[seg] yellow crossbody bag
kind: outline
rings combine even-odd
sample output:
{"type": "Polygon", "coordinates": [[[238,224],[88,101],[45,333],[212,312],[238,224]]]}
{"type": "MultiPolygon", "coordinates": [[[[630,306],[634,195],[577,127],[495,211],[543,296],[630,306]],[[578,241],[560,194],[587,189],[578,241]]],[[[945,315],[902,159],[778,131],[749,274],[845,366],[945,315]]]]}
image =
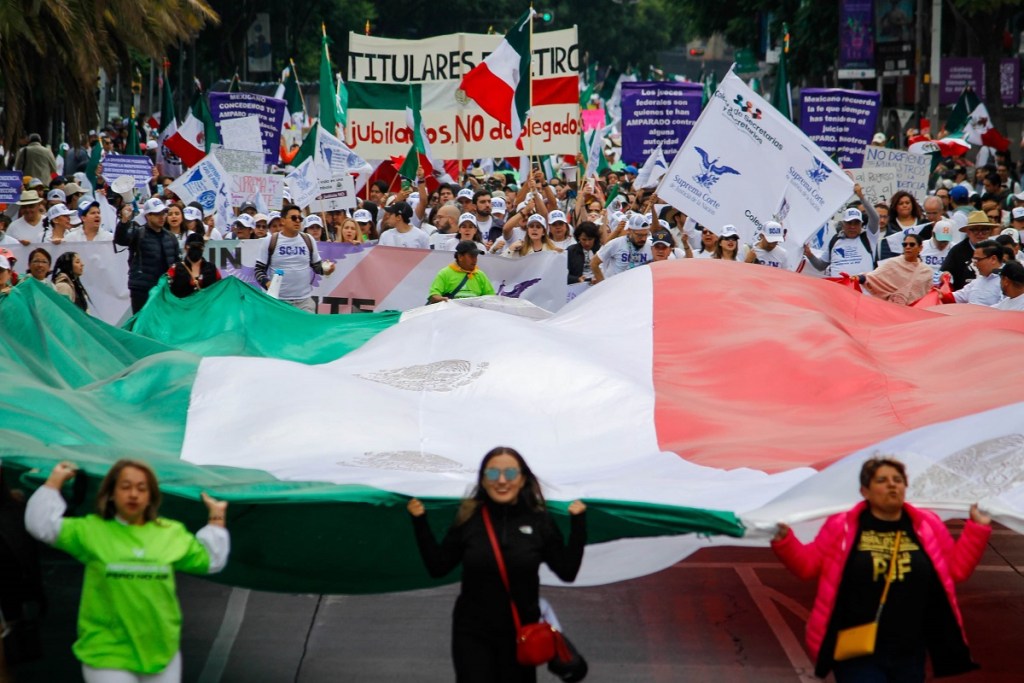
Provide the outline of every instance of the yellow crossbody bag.
{"type": "Polygon", "coordinates": [[[844,629],[838,630],[834,654],[834,661],[843,661],[873,654],[875,650],[878,626],[879,621],[896,568],[896,560],[900,543],[902,532],[898,531],[895,538],[891,561],[885,584],[875,618],[872,622],[844,629]]]}

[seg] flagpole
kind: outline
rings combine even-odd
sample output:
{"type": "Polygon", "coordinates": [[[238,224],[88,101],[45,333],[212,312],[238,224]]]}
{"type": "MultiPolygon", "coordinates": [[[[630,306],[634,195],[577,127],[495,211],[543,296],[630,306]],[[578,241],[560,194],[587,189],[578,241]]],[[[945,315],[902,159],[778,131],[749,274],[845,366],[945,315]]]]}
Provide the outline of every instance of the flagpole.
{"type": "Polygon", "coordinates": [[[300,97],[300,101],[302,105],[304,119],[304,123],[308,123],[309,119],[307,108],[301,88],[301,82],[298,76],[293,57],[288,59],[292,70],[292,73],[296,81],[296,88],[300,97]]]}
{"type": "MultiPolygon", "coordinates": [[[[529,75],[530,79],[529,92],[529,115],[528,113],[526,124],[532,123],[533,107],[533,56],[532,52],[533,34],[533,27],[534,11],[533,4],[531,1],[530,6],[529,29],[529,42],[528,47],[530,55],[529,66],[530,71],[529,75]]],[[[529,164],[531,168],[527,169],[526,173],[528,178],[532,175],[532,166],[534,157],[533,146],[533,136],[531,131],[527,127],[527,132],[529,135],[529,164]]]]}

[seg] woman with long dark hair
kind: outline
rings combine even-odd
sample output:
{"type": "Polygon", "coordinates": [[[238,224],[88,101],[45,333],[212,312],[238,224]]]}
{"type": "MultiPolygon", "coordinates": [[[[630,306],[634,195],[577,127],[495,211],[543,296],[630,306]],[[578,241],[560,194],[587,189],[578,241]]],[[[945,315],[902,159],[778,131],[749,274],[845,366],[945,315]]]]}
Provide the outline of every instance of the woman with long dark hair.
{"type": "Polygon", "coordinates": [[[80,279],[84,269],[84,263],[77,252],[66,252],[58,257],[52,273],[52,281],[57,292],[67,297],[84,312],[88,312],[88,305],[89,295],[80,279]]]}
{"type": "Polygon", "coordinates": [[[457,683],[531,683],[536,680],[536,668],[518,664],[516,656],[516,636],[509,594],[503,583],[484,518],[489,516],[507,568],[510,591],[523,625],[540,621],[538,566],[544,562],[562,581],[573,582],[579,569],[586,540],[585,504],[578,500],[569,505],[571,531],[567,545],[546,506],[540,483],[521,455],[510,447],[495,447],[483,457],[472,494],[463,503],[442,542],[438,544],[430,528],[423,503],[413,498],[408,504],[420,553],[431,577],[442,577],[462,564],[461,590],[453,614],[452,653],[457,683]]]}

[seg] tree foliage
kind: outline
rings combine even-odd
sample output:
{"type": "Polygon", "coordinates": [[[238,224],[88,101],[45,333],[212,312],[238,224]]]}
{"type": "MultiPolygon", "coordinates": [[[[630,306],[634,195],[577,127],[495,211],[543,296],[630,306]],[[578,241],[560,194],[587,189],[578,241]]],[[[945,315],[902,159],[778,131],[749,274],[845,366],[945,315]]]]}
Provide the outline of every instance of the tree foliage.
{"type": "Polygon", "coordinates": [[[7,146],[30,125],[41,132],[47,120],[54,117],[66,123],[69,136],[77,138],[95,124],[97,74],[101,67],[111,73],[130,64],[132,52],[161,59],[168,46],[197,34],[203,27],[217,22],[217,16],[205,0],[7,0],[0,3],[0,71],[3,89],[3,139],[7,146]]]}

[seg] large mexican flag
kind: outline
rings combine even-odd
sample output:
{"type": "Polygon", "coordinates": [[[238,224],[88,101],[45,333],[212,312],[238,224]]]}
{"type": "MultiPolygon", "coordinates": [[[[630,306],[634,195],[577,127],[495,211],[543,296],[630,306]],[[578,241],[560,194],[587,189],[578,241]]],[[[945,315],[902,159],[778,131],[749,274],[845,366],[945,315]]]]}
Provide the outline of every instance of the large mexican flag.
{"type": "Polygon", "coordinates": [[[819,519],[857,499],[856,471],[866,455],[888,453],[909,462],[912,500],[956,516],[977,499],[1002,522],[1024,531],[1024,387],[1011,369],[1024,337],[1024,316],[972,306],[948,306],[943,313],[896,307],[819,280],[716,261],[665,262],[627,272],[591,290],[549,318],[448,303],[408,312],[311,317],[232,279],[181,301],[161,290],[124,331],[93,320],[50,290],[29,280],[0,302],[0,451],[6,474],[34,486],[60,458],[77,461],[94,486],[115,458],[140,456],[154,464],[166,496],[165,513],[196,527],[203,523],[200,490],[228,500],[234,552],[221,581],[262,589],[304,592],[381,592],[432,585],[418,557],[404,505],[411,495],[425,499],[439,535],[472,485],[481,455],[499,443],[520,449],[541,478],[552,507],[564,521],[565,504],[578,497],[589,503],[590,542],[578,584],[614,581],[659,570],[708,542],[765,542],[774,523],[819,519]]]}

